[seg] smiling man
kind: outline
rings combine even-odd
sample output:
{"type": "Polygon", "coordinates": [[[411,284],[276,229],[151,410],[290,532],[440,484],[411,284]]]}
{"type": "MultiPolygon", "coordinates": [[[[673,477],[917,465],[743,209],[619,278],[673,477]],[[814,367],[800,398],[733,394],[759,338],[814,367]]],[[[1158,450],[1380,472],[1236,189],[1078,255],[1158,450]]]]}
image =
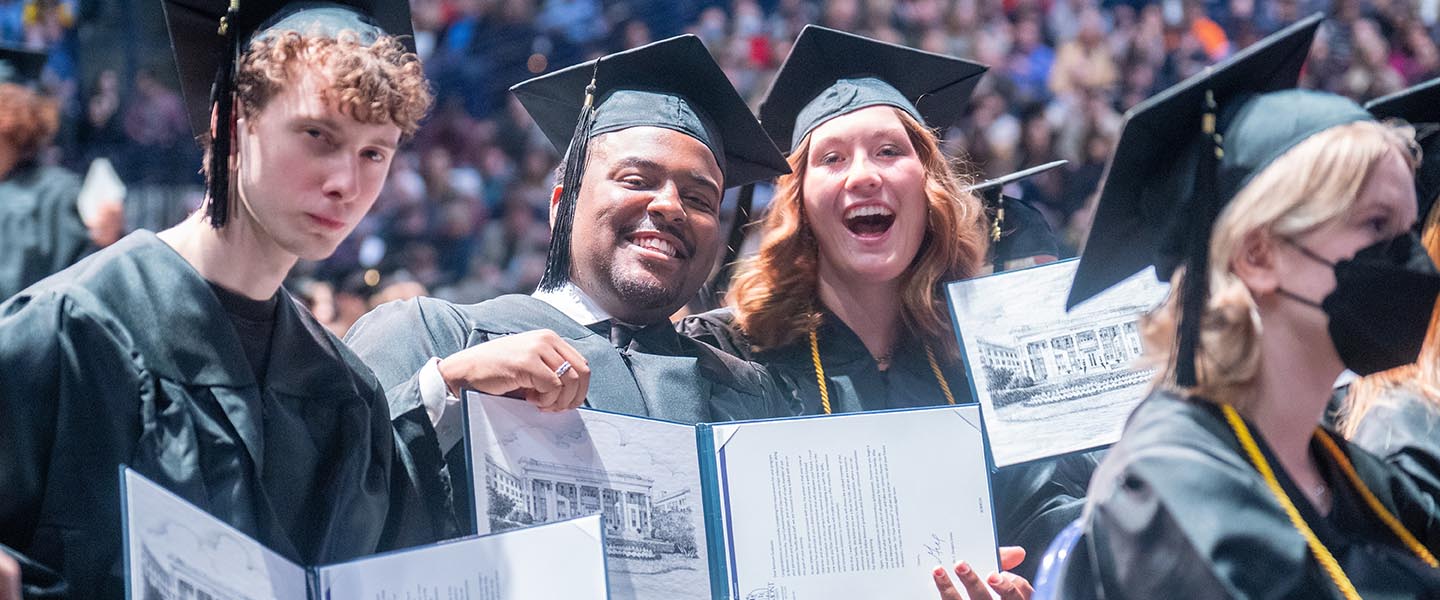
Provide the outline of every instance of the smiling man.
{"type": "Polygon", "coordinates": [[[392,497],[409,488],[382,393],[372,374],[280,285],[298,258],[323,259],[349,234],[376,199],[399,141],[414,131],[432,100],[417,58],[397,40],[411,29],[405,0],[380,0],[340,3],[204,0],[170,0],[165,6],[192,123],[198,133],[214,132],[205,165],[210,185],[204,208],[161,234],[140,231],[19,293],[0,307],[0,548],[21,563],[26,597],[123,598],[118,465],[126,464],[290,558],[305,563],[332,562],[374,552],[386,544],[387,515],[397,514],[392,497]]]}
{"type": "MultiPolygon", "coordinates": [[[[384,305],[355,324],[346,341],[373,368],[389,392],[392,414],[403,414],[425,405],[439,433],[406,443],[449,451],[450,473],[461,473],[460,425],[455,396],[463,387],[495,393],[521,392],[544,408],[565,409],[583,403],[594,408],[687,423],[792,415],[789,401],[761,369],[676,334],[667,318],[699,292],[720,250],[719,211],[723,189],[788,171],[785,161],[698,39],[683,35],[543,76],[517,85],[513,91],[556,147],[568,149],[552,199],[552,240],[546,274],[535,294],[506,296],[474,305],[457,305],[427,298],[384,305]],[[536,357],[495,350],[495,345],[517,336],[538,341],[536,357]],[[571,347],[583,357],[567,367],[551,346],[571,347]],[[543,382],[544,391],[513,382],[512,378],[543,382]]],[[[467,506],[466,485],[454,485],[456,506],[467,506]]]]}

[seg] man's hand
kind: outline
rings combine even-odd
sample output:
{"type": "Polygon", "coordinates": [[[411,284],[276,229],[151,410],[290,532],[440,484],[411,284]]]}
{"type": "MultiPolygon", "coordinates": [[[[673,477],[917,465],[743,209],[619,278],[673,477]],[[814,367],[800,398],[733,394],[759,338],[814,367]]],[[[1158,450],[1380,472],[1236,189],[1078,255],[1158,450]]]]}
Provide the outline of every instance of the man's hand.
{"type": "Polygon", "coordinates": [[[963,560],[954,566],[956,577],[965,591],[963,595],[950,578],[943,567],[936,567],[932,574],[942,600],[983,600],[991,597],[991,589],[1001,600],[1028,600],[1034,592],[1030,583],[1020,576],[1005,572],[1018,566],[1025,559],[1025,550],[1019,547],[1000,547],[999,552],[1002,572],[992,574],[984,580],[963,560]]]}
{"type": "Polygon", "coordinates": [[[590,374],[587,361],[570,345],[551,330],[537,330],[498,338],[463,350],[441,360],[438,365],[440,373],[453,394],[464,387],[488,394],[521,397],[543,411],[558,412],[579,407],[585,401],[590,374]],[[561,369],[568,362],[569,368],[561,369]]]}
{"type": "Polygon", "coordinates": [[[21,600],[21,570],[17,561],[7,554],[0,552],[0,600],[21,600]]]}

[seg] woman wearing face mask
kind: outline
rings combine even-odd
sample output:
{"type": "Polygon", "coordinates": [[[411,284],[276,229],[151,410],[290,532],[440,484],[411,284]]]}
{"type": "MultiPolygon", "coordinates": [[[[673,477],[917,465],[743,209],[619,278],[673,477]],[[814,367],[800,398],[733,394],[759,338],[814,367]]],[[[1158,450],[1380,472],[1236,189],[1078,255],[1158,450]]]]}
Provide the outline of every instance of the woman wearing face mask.
{"type": "MultiPolygon", "coordinates": [[[[772,138],[788,150],[793,174],[780,178],[766,219],[759,257],[736,276],[725,309],[690,318],[683,326],[692,335],[738,355],[765,363],[772,373],[793,383],[809,415],[972,402],[940,284],[978,274],[986,264],[988,221],[979,199],[965,190],[929,127],[948,125],[957,115],[983,66],[813,26],[802,31],[761,108],[761,120],[772,138]]],[[[993,480],[1000,543],[1039,553],[1063,526],[1077,517],[1093,460],[1080,458],[1002,470],[993,480]]],[[[1029,584],[1020,576],[1002,572],[986,579],[1004,599],[1028,596],[1029,584]]],[[[967,566],[957,566],[957,578],[973,597],[988,593],[980,576],[967,566]]],[[[949,577],[940,570],[935,582],[952,597],[958,597],[949,577]]],[[[1002,551],[1002,567],[1014,568],[1023,552],[1002,551]]],[[[1033,572],[1034,560],[1022,564],[1025,573],[1033,572]]]]}
{"type": "Polygon", "coordinates": [[[1213,70],[1181,83],[1130,112],[1070,297],[1077,303],[1151,262],[1172,282],[1172,296],[1145,323],[1147,348],[1166,373],[1151,396],[1139,405],[1092,480],[1084,560],[1105,598],[1286,598],[1433,597],[1440,592],[1440,512],[1402,473],[1319,425],[1335,378],[1347,367],[1362,374],[1412,361],[1440,283],[1409,230],[1416,217],[1412,132],[1374,121],[1359,105],[1338,96],[1299,90],[1266,91],[1295,81],[1320,18],[1318,14],[1264,40],[1213,70]]]}
{"type": "MultiPolygon", "coordinates": [[[[1421,489],[1440,502],[1440,311],[1431,314],[1427,332],[1414,363],[1361,378],[1353,382],[1337,419],[1336,428],[1354,443],[1383,457],[1410,476],[1421,489]]],[[[1433,209],[1435,199],[1440,193],[1440,78],[1365,105],[1378,118],[1400,118],[1412,123],[1422,132],[1418,137],[1423,150],[1423,158],[1417,172],[1415,189],[1420,206],[1419,215],[1428,215],[1421,230],[1421,240],[1431,259],[1440,261],[1440,213],[1433,209]]]]}

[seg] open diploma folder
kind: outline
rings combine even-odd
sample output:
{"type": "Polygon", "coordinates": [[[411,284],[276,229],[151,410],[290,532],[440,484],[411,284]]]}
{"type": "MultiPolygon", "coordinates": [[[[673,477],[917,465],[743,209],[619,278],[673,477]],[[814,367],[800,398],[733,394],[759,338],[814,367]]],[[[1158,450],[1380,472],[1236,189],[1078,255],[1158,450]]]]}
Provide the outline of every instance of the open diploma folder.
{"type": "Polygon", "coordinates": [[[603,513],[612,599],[733,598],[748,600],[829,600],[835,598],[933,599],[936,594],[930,569],[965,559],[985,574],[997,570],[996,537],[979,406],[970,405],[692,426],[585,409],[547,414],[522,401],[467,392],[464,407],[477,523],[481,533],[594,513],[603,513]]]}
{"type": "Polygon", "coordinates": [[[309,568],[297,565],[132,470],[120,468],[124,511],[125,559],[127,598],[131,600],[210,598],[233,600],[303,600],[316,599],[415,600],[441,598],[496,600],[548,598],[606,599],[602,519],[598,516],[579,518],[499,535],[467,538],[367,557],[333,565],[309,568]]]}
{"type": "Polygon", "coordinates": [[[947,284],[947,296],[972,392],[984,411],[986,432],[996,468],[1107,446],[1118,441],[1129,413],[1148,393],[1155,371],[1137,363],[1142,354],[1139,320],[1162,301],[1170,286],[1157,280],[1152,268],[1142,271],[1067,312],[1064,304],[1079,261],[1072,259],[947,284]]]}

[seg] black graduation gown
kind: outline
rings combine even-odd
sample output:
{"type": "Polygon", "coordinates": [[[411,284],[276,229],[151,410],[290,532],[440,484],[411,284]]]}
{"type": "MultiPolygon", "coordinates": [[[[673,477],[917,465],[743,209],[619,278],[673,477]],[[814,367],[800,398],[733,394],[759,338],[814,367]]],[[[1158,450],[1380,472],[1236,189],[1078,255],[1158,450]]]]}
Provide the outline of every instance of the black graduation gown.
{"type": "MultiPolygon", "coordinates": [[[[798,409],[791,405],[791,395],[781,391],[760,366],[739,360],[677,334],[667,321],[640,329],[626,348],[615,348],[608,335],[601,336],[544,302],[527,295],[508,295],[477,304],[459,305],[428,297],[389,303],[362,317],[347,333],[346,342],[372,368],[387,391],[392,414],[423,415],[418,372],[432,356],[442,358],[497,337],[541,329],[551,329],[584,356],[592,369],[586,405],[598,409],[689,424],[790,416],[798,409]]],[[[444,461],[438,461],[438,444],[428,419],[415,418],[409,431],[401,431],[401,440],[412,452],[420,475],[419,489],[453,499],[453,515],[462,531],[475,530],[469,520],[470,488],[464,481],[466,459],[462,443],[449,450],[444,461]]]]}
{"type": "Polygon", "coordinates": [[[382,391],[366,367],[286,293],[278,303],[265,382],[256,382],[234,329],[208,284],[186,261],[149,231],[139,231],[0,304],[0,543],[21,556],[27,585],[43,582],[49,568],[65,579],[71,598],[120,598],[123,594],[118,465],[126,464],[290,558],[303,563],[331,562],[370,553],[380,547],[390,500],[394,442],[382,391]],[[303,530],[286,531],[283,522],[304,523],[303,530]]]}
{"type": "Polygon", "coordinates": [[[93,249],[88,232],[78,213],[77,202],[81,184],[78,176],[60,167],[42,166],[32,162],[19,166],[0,181],[0,300],[6,299],[33,283],[74,263],[93,249]]]}
{"type": "MultiPolygon", "coordinates": [[[[836,316],[825,311],[817,336],[833,413],[945,405],[947,401],[929,365],[924,346],[913,335],[900,338],[889,370],[882,372],[857,335],[836,316]]],[[[1098,460],[1096,452],[1006,467],[992,476],[992,494],[996,507],[999,544],[1025,547],[1029,558],[1013,572],[1032,578],[1043,553],[1055,535],[1081,515],[1086,486],[1098,460]]],[[[808,335],[784,347],[755,352],[734,323],[731,309],[720,309],[686,318],[678,327],[686,334],[731,353],[757,361],[796,390],[802,401],[805,415],[822,414],[808,335]]],[[[972,403],[968,381],[962,365],[936,357],[957,403],[972,403]]]]}
{"type": "Polygon", "coordinates": [[[1419,489],[1440,504],[1440,404],[1412,390],[1396,388],[1374,402],[1360,421],[1351,442],[1381,457],[1412,479],[1419,489]]]}
{"type": "MultiPolygon", "coordinates": [[[[1107,599],[1176,597],[1203,598],[1340,598],[1339,593],[1243,451],[1216,404],[1161,391],[1151,395],[1133,412],[1122,440],[1112,448],[1094,476],[1091,488],[1085,563],[1107,599]]],[[[1285,474],[1253,425],[1251,430],[1291,500],[1366,600],[1385,598],[1433,598],[1440,594],[1440,569],[1431,569],[1412,555],[1369,509],[1317,442],[1311,445],[1332,493],[1332,512],[1322,519],[1285,474]]],[[[1440,551],[1440,517],[1433,499],[1419,492],[1407,478],[1374,456],[1332,434],[1370,490],[1431,552],[1440,551]]]]}

